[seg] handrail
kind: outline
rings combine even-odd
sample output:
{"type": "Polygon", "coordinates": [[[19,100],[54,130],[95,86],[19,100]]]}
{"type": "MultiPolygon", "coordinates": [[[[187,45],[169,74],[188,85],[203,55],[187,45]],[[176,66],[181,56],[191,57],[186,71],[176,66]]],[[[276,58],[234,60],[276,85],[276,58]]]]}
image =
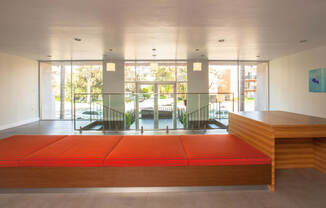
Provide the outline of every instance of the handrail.
{"type": "Polygon", "coordinates": [[[107,109],[111,111],[113,111],[117,113],[119,113],[125,115],[125,113],[123,112],[121,112],[110,107],[105,105],[103,105],[103,108],[107,109]]]}
{"type": "Polygon", "coordinates": [[[215,119],[219,120],[220,118],[221,120],[221,114],[222,112],[220,106],[220,102],[219,104],[219,108],[213,112],[214,114],[218,113],[218,117],[211,117],[211,115],[210,111],[214,103],[210,103],[206,105],[205,105],[198,109],[191,112],[185,112],[181,109],[178,109],[178,118],[181,123],[187,128],[193,129],[196,128],[207,128],[207,125],[210,123],[214,124],[218,123],[215,119]]]}
{"type": "MultiPolygon", "coordinates": [[[[173,94],[180,95],[195,95],[193,94],[202,95],[231,95],[235,94],[232,92],[228,92],[208,93],[204,92],[206,93],[156,93],[146,92],[146,94],[159,94],[168,95],[170,94],[175,95],[173,94]]],[[[120,93],[75,93],[74,96],[79,95],[117,95],[134,94],[144,94],[144,92],[126,92],[122,92],[120,93]]]]}
{"type": "MultiPolygon", "coordinates": [[[[169,127],[173,125],[173,129],[183,128],[194,129],[204,127],[209,124],[209,128],[214,128],[213,123],[215,121],[222,118],[228,118],[225,112],[234,111],[234,93],[149,93],[145,93],[154,95],[157,94],[174,95],[168,98],[173,100],[173,104],[170,106],[165,106],[157,103],[157,101],[153,101],[147,102],[143,107],[138,105],[145,100],[140,100],[138,95],[144,94],[143,92],[139,93],[74,93],[74,111],[81,117],[76,119],[76,113],[74,115],[74,123],[75,129],[89,130],[93,129],[98,130],[112,130],[117,129],[122,130],[126,130],[131,127],[138,130],[141,129],[140,120],[147,118],[140,117],[143,109],[151,108],[152,111],[168,111],[172,112],[169,116],[173,123],[169,127]],[[88,111],[91,113],[82,115],[83,111],[88,111]],[[180,100],[175,96],[182,95],[180,100]],[[124,101],[126,105],[122,104],[119,103],[124,101]],[[77,106],[78,113],[76,110],[77,106]]],[[[161,115],[154,112],[154,124],[157,124],[159,119],[164,119],[159,117],[155,117],[155,115],[161,115]]],[[[154,127],[155,130],[163,127],[158,127],[154,127]]],[[[163,98],[156,98],[157,99],[165,99],[163,98]]]]}
{"type": "Polygon", "coordinates": [[[107,130],[118,129],[124,129],[125,127],[125,113],[118,111],[108,106],[103,105],[104,113],[103,125],[103,129],[107,130]]]}

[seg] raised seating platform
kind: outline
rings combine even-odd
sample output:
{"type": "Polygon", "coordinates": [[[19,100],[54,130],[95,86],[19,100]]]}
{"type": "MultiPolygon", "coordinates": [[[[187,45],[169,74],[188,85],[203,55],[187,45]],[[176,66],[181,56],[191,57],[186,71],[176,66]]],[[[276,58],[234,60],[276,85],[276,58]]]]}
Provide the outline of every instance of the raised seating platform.
{"type": "Polygon", "coordinates": [[[182,136],[180,137],[186,151],[188,160],[188,164],[192,166],[209,166],[232,165],[247,165],[270,164],[272,160],[266,156],[262,153],[236,137],[231,135],[188,135],[186,136],[182,136]]]}
{"type": "Polygon", "coordinates": [[[178,136],[125,136],[112,152],[108,156],[104,161],[104,166],[123,167],[139,167],[154,166],[158,167],[179,166],[188,166],[187,158],[181,142],[178,136]]]}
{"type": "Polygon", "coordinates": [[[103,166],[103,162],[106,157],[120,141],[123,136],[112,136],[108,137],[104,136],[67,136],[62,139],[35,152],[27,156],[20,161],[19,162],[19,166],[24,167],[84,167],[103,166]]]}
{"type": "Polygon", "coordinates": [[[203,135],[165,136],[45,136],[14,136],[0,141],[0,188],[37,188],[60,187],[132,187],[139,186],[143,187],[154,186],[205,186],[228,185],[252,185],[271,184],[271,159],[235,136],[229,135],[203,135]]]}
{"type": "Polygon", "coordinates": [[[39,150],[54,143],[59,140],[64,138],[66,136],[56,136],[48,135],[50,136],[36,135],[17,135],[4,139],[0,140],[0,167],[15,167],[19,166],[19,162],[30,155],[39,150]]]}

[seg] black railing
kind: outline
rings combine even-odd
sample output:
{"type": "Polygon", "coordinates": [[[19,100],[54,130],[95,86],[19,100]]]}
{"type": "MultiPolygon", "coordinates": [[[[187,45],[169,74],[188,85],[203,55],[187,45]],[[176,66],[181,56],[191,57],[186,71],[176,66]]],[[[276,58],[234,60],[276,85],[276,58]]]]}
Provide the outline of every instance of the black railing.
{"type": "Polygon", "coordinates": [[[223,120],[227,120],[228,118],[228,111],[221,108],[221,103],[211,103],[204,106],[197,110],[187,113],[185,109],[178,109],[178,117],[179,121],[183,124],[186,129],[207,129],[214,128],[214,126],[217,126],[217,128],[227,128],[227,127],[224,122],[220,122],[223,120]]]}
{"type": "Polygon", "coordinates": [[[187,113],[187,128],[190,129],[207,129],[209,121],[209,108],[210,104],[204,106],[199,109],[189,113],[187,113]]]}
{"type": "Polygon", "coordinates": [[[125,127],[125,114],[116,110],[111,108],[112,107],[105,106],[103,105],[104,112],[103,127],[106,130],[123,130],[125,127]]]}

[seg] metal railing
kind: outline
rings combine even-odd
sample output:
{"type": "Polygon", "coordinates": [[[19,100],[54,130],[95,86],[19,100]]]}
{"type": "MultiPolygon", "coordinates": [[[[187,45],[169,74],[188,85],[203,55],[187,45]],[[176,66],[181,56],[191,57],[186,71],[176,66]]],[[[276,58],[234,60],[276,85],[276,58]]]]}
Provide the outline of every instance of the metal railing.
{"type": "Polygon", "coordinates": [[[74,128],[81,131],[90,130],[110,131],[117,130],[141,130],[178,129],[204,129],[227,128],[228,112],[233,112],[235,103],[234,94],[232,93],[147,93],[82,93],[74,95],[74,128]]]}

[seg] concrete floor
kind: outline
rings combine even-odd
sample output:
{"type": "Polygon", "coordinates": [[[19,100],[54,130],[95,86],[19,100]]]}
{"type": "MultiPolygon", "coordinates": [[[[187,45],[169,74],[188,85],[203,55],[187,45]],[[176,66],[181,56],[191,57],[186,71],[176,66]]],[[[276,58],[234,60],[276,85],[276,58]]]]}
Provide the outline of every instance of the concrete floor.
{"type": "MultiPolygon", "coordinates": [[[[165,207],[169,208],[176,207],[197,207],[204,208],[208,207],[229,208],[251,208],[255,207],[260,208],[322,208],[326,207],[326,175],[314,169],[292,169],[288,170],[278,170],[276,174],[277,181],[275,193],[270,192],[265,188],[249,187],[233,187],[229,188],[213,187],[204,187],[198,190],[191,188],[187,190],[183,188],[177,188],[168,190],[156,189],[142,189],[142,192],[128,192],[128,189],[116,190],[112,193],[112,189],[102,189],[95,191],[92,189],[58,189],[44,190],[40,189],[34,190],[4,189],[0,189],[0,207],[9,208],[19,207],[30,208],[42,207],[47,208],[57,207],[64,208],[76,208],[100,207],[106,208],[139,207],[146,208],[165,207]]],[[[73,131],[71,122],[64,122],[42,121],[7,130],[0,131],[0,139],[15,134],[77,134],[73,131]]],[[[205,130],[198,133],[207,133],[205,130]]]]}

